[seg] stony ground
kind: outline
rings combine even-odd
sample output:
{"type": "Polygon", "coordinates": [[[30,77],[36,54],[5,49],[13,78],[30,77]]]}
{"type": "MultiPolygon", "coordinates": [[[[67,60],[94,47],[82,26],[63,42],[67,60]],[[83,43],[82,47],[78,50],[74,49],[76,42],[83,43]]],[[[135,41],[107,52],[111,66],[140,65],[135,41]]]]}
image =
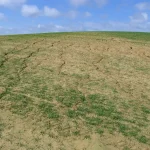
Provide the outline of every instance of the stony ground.
{"type": "Polygon", "coordinates": [[[138,35],[136,39],[119,38],[119,33],[114,35],[107,33],[94,33],[66,33],[48,34],[32,35],[0,36],[0,150],[65,150],[150,150],[150,43],[148,39],[139,39],[138,35]]]}

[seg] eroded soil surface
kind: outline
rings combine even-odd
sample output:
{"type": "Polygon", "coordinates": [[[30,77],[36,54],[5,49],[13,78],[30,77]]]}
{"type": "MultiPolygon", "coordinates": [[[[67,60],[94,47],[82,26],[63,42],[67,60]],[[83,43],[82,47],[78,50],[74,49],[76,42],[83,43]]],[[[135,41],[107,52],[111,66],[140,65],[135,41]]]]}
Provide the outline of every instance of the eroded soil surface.
{"type": "Polygon", "coordinates": [[[79,150],[150,150],[150,43],[146,42],[89,34],[72,34],[50,35],[16,36],[0,37],[0,150],[79,150]]]}

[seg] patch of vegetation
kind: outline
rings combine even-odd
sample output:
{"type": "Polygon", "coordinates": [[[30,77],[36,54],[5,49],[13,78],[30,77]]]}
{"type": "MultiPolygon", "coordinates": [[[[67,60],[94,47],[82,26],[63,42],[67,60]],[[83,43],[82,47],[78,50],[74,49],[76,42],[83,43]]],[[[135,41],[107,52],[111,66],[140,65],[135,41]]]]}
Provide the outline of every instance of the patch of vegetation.
{"type": "Polygon", "coordinates": [[[91,106],[91,108],[93,111],[97,116],[101,116],[110,118],[114,120],[118,120],[122,118],[121,113],[122,112],[118,112],[116,107],[113,102],[109,100],[106,96],[98,94],[92,94],[94,95],[89,95],[88,98],[88,100],[91,106]]]}
{"type": "Polygon", "coordinates": [[[72,74],[72,78],[73,77],[80,79],[86,79],[90,78],[90,75],[88,74],[74,74],[76,73],[72,74]]]}
{"type": "Polygon", "coordinates": [[[150,109],[144,106],[141,107],[141,108],[144,113],[146,114],[150,114],[150,109]]]}
{"type": "Polygon", "coordinates": [[[43,102],[42,101],[39,105],[39,108],[43,113],[44,114],[49,118],[54,119],[58,119],[60,115],[59,114],[52,104],[43,102]]]}
{"type": "Polygon", "coordinates": [[[139,142],[146,144],[150,141],[150,139],[149,139],[145,136],[141,136],[137,138],[139,142]]]}
{"type": "Polygon", "coordinates": [[[102,128],[100,128],[96,130],[97,133],[101,135],[103,135],[104,131],[102,128]]]}
{"type": "Polygon", "coordinates": [[[135,69],[138,71],[140,71],[144,73],[149,74],[150,72],[150,68],[143,67],[139,67],[135,69]]]}
{"type": "Polygon", "coordinates": [[[16,114],[22,115],[26,115],[28,112],[32,111],[33,107],[33,105],[32,101],[29,97],[19,94],[15,94],[11,93],[5,96],[5,100],[11,101],[11,111],[16,114]]]}
{"type": "MultiPolygon", "coordinates": [[[[86,38],[89,37],[97,37],[98,40],[99,37],[113,37],[124,38],[134,40],[139,40],[148,41],[150,40],[149,36],[150,38],[150,33],[142,32],[110,32],[102,31],[100,32],[66,32],[50,33],[45,33],[35,34],[17,35],[13,35],[5,36],[5,39],[11,41],[9,42],[15,41],[17,41],[15,40],[22,42],[20,41],[29,40],[33,40],[39,38],[37,39],[48,38],[64,38],[64,36],[69,36],[67,35],[74,36],[82,36],[80,37],[86,36],[86,38]]],[[[101,39],[103,38],[99,38],[101,39]]]]}
{"type": "Polygon", "coordinates": [[[103,122],[104,121],[100,118],[96,117],[87,117],[86,120],[88,124],[96,126],[101,125],[103,122]]]}
{"type": "Polygon", "coordinates": [[[67,115],[69,118],[74,118],[78,116],[78,113],[74,110],[68,110],[67,115]]]}
{"type": "Polygon", "coordinates": [[[74,130],[73,135],[78,136],[80,135],[80,131],[75,131],[74,130]]]}
{"type": "Polygon", "coordinates": [[[73,89],[69,89],[69,90],[63,92],[62,95],[58,95],[56,98],[56,100],[60,102],[66,106],[69,107],[71,107],[78,104],[78,103],[82,103],[86,100],[84,95],[80,92],[73,89]]]}
{"type": "MultiPolygon", "coordinates": [[[[77,121],[78,121],[79,117],[81,117],[85,122],[88,127],[89,125],[91,129],[94,130],[101,135],[106,131],[104,130],[110,131],[108,132],[112,134],[115,130],[121,133],[125,136],[132,137],[139,140],[141,135],[141,131],[140,126],[138,123],[138,119],[137,121],[136,118],[131,118],[131,119],[124,117],[123,112],[120,112],[117,108],[115,104],[115,100],[114,98],[110,99],[108,96],[100,94],[93,94],[89,95],[85,98],[82,93],[71,89],[72,90],[66,90],[62,92],[63,94],[57,96],[57,101],[61,103],[66,106],[67,109],[68,107],[67,116],[77,121]],[[74,108],[75,105],[75,109],[71,109],[69,108],[74,108]]],[[[125,103],[122,104],[126,107],[131,109],[132,105],[130,106],[125,103]]],[[[145,112],[149,113],[148,112],[148,110],[144,107],[145,112]]]]}
{"type": "Polygon", "coordinates": [[[23,100],[17,103],[13,103],[12,106],[12,112],[20,115],[25,115],[29,112],[32,111],[33,108],[29,102],[25,100],[23,100]]]}
{"type": "Polygon", "coordinates": [[[33,77],[28,81],[27,80],[27,85],[22,92],[25,93],[27,93],[33,96],[37,97],[41,99],[46,99],[50,101],[52,100],[52,95],[50,91],[43,78],[33,77]]]}
{"type": "Polygon", "coordinates": [[[149,41],[150,39],[150,33],[138,32],[97,32],[97,36],[99,34],[100,36],[101,33],[106,36],[108,36],[111,37],[109,36],[113,37],[124,38],[134,40],[138,40],[149,41]]]}
{"type": "Polygon", "coordinates": [[[123,123],[118,122],[118,126],[119,132],[121,132],[123,135],[131,137],[136,137],[134,138],[138,137],[138,136],[141,131],[139,128],[131,126],[132,125],[121,124],[123,123]]]}
{"type": "Polygon", "coordinates": [[[127,146],[126,146],[122,149],[125,150],[132,150],[127,146]]]}
{"type": "Polygon", "coordinates": [[[4,130],[4,124],[0,122],[0,138],[1,138],[3,130],[4,130]]]}

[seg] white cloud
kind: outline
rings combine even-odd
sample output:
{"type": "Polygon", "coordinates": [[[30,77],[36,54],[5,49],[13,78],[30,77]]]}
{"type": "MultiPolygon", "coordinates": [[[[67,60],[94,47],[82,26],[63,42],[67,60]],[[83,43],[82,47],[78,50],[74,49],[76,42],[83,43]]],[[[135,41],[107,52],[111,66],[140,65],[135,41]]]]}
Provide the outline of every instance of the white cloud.
{"type": "Polygon", "coordinates": [[[79,23],[79,22],[62,25],[53,24],[53,23],[46,25],[38,25],[38,27],[34,27],[32,28],[32,32],[39,32],[37,33],[44,32],[53,32],[72,31],[145,31],[145,32],[150,30],[150,24],[149,22],[139,23],[136,24],[128,22],[129,23],[121,22],[110,21],[108,22],[87,22],[79,23]],[[38,28],[39,27],[41,28],[38,28]]]}
{"type": "Polygon", "coordinates": [[[148,22],[141,23],[137,23],[127,22],[129,23],[122,22],[110,21],[106,23],[87,22],[83,23],[83,30],[86,31],[134,31],[132,32],[136,31],[149,32],[150,30],[150,23],[148,22]]]}
{"type": "Polygon", "coordinates": [[[60,12],[56,9],[54,8],[50,8],[46,6],[44,8],[44,15],[50,17],[56,17],[60,16],[60,12]]]}
{"type": "Polygon", "coordinates": [[[40,24],[39,24],[35,27],[36,26],[31,27],[28,31],[30,33],[34,33],[49,32],[56,32],[67,31],[67,27],[66,27],[59,25],[51,23],[46,25],[40,24]]]}
{"type": "Polygon", "coordinates": [[[21,11],[23,16],[28,17],[36,17],[40,15],[40,11],[38,7],[35,5],[24,5],[23,4],[22,9],[21,11]]]}
{"type": "Polygon", "coordinates": [[[75,11],[71,10],[73,11],[69,11],[67,15],[69,18],[74,19],[77,17],[78,13],[79,12],[75,11]]]}
{"type": "Polygon", "coordinates": [[[91,17],[93,15],[89,12],[85,12],[85,17],[91,17]]]}
{"type": "Polygon", "coordinates": [[[80,6],[85,4],[90,0],[70,0],[71,4],[75,6],[80,6]]]}
{"type": "Polygon", "coordinates": [[[138,13],[134,15],[129,17],[132,23],[141,23],[147,21],[148,21],[148,14],[144,12],[140,13],[138,13]]]}
{"type": "Polygon", "coordinates": [[[27,1],[25,0],[0,0],[0,6],[7,7],[16,7],[21,5],[25,3],[27,1]]]}
{"type": "Polygon", "coordinates": [[[37,28],[39,29],[44,27],[44,25],[38,24],[37,28]]]}
{"type": "Polygon", "coordinates": [[[50,23],[52,24],[39,24],[35,26],[31,26],[26,28],[24,27],[15,28],[11,28],[1,27],[0,25],[0,34],[22,34],[35,33],[52,32],[60,32],[85,31],[136,31],[149,32],[150,30],[150,22],[137,23],[127,22],[129,23],[121,22],[116,22],[110,21],[108,22],[88,22],[78,23],[80,22],[69,23],[63,24],[65,25],[50,23]]]}
{"type": "Polygon", "coordinates": [[[23,16],[28,17],[37,17],[41,15],[43,16],[52,17],[59,17],[61,14],[58,10],[54,8],[50,8],[46,6],[42,9],[44,10],[40,10],[36,5],[24,5],[23,4],[22,9],[21,11],[23,16]]]}
{"type": "Polygon", "coordinates": [[[134,6],[138,9],[141,10],[150,10],[150,2],[140,2],[142,3],[138,3],[134,6]]]}
{"type": "Polygon", "coordinates": [[[0,20],[4,20],[5,19],[5,15],[2,13],[0,13],[0,20]]]}
{"type": "Polygon", "coordinates": [[[101,7],[107,4],[108,2],[108,0],[93,0],[99,5],[97,6],[101,7]]]}
{"type": "Polygon", "coordinates": [[[92,2],[96,3],[99,7],[101,7],[107,4],[108,0],[70,0],[70,3],[75,6],[81,6],[87,4],[88,2],[92,2]]]}

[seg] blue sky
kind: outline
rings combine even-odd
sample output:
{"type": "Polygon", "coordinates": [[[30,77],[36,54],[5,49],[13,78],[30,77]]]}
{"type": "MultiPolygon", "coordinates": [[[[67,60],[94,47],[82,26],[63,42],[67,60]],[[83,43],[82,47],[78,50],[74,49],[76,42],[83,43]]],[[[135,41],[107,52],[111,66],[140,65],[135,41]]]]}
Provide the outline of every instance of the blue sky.
{"type": "Polygon", "coordinates": [[[0,34],[13,34],[49,32],[75,31],[133,31],[137,31],[150,32],[150,18],[149,20],[150,12],[150,1],[146,0],[145,1],[139,0],[54,0],[56,1],[48,0],[0,0],[0,34]]]}

